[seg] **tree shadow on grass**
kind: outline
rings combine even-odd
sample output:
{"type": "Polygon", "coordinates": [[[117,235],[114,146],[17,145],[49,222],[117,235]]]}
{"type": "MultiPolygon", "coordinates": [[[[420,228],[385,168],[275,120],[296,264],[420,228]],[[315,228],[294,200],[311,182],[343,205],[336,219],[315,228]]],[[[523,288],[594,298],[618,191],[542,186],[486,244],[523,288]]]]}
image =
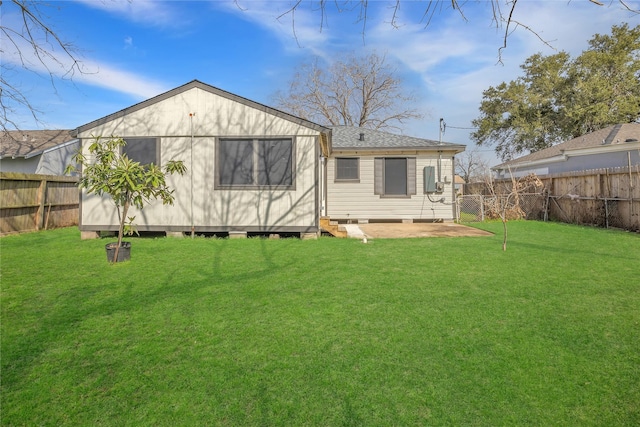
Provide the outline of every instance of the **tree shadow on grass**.
{"type": "MultiPolygon", "coordinates": [[[[242,289],[248,283],[262,282],[267,283],[283,269],[291,268],[296,261],[280,254],[285,248],[281,245],[273,245],[265,240],[259,242],[259,252],[255,250],[255,245],[241,245],[261,254],[244,270],[237,264],[228,269],[230,246],[237,246],[235,242],[219,239],[205,246],[210,252],[195,260],[187,260],[179,265],[174,265],[171,253],[166,253],[160,258],[153,261],[153,255],[136,255],[135,260],[116,265],[110,265],[98,270],[92,283],[75,283],[60,289],[53,295],[42,300],[53,300],[55,304],[37,308],[42,310],[39,318],[26,334],[3,337],[2,390],[20,390],[22,383],[32,381],[31,371],[42,363],[42,356],[52,349],[69,340],[69,336],[77,333],[77,328],[93,319],[108,318],[127,312],[138,313],[144,311],[144,307],[160,304],[175,304],[176,309],[185,307],[202,297],[203,290],[216,286],[219,291],[242,289]],[[138,275],[146,273],[139,266],[148,262],[157,263],[146,270],[156,270],[156,274],[146,280],[160,280],[156,285],[151,285],[138,275]]],[[[78,269],[92,269],[89,264],[74,267],[78,269]]]]}

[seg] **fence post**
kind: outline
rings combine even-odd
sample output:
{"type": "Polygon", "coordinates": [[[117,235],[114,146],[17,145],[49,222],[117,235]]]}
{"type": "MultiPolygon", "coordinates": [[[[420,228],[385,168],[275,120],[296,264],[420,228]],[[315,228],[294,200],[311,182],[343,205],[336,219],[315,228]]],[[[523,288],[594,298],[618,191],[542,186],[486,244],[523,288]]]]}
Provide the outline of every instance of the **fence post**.
{"type": "Polygon", "coordinates": [[[550,192],[549,190],[545,188],[544,192],[547,194],[545,194],[544,207],[544,213],[543,217],[545,223],[548,221],[550,205],[550,192]]]}
{"type": "Polygon", "coordinates": [[[35,217],[35,229],[40,231],[43,227],[44,221],[44,215],[46,198],[47,184],[47,180],[43,178],[40,182],[37,194],[37,202],[38,206],[35,217]]]}
{"type": "Polygon", "coordinates": [[[482,195],[479,195],[480,203],[479,202],[480,206],[481,218],[481,222],[484,222],[485,218],[484,217],[484,199],[482,195]]]}

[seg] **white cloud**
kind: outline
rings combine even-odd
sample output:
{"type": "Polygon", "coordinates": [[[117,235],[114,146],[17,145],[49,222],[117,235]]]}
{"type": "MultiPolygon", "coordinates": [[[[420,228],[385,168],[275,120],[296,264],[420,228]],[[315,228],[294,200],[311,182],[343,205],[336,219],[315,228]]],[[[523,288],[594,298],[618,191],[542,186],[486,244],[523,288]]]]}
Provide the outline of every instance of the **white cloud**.
{"type": "Polygon", "coordinates": [[[74,59],[59,48],[41,43],[40,48],[47,48],[37,56],[30,44],[19,38],[14,38],[12,43],[3,38],[0,42],[0,48],[3,54],[3,65],[8,66],[13,66],[27,70],[46,76],[62,79],[72,79],[76,82],[109,89],[142,99],[157,95],[167,90],[165,85],[143,76],[116,68],[91,59],[77,58],[78,62],[74,64],[74,59]]]}
{"type": "Polygon", "coordinates": [[[320,11],[307,10],[308,5],[304,3],[294,11],[290,10],[291,4],[287,2],[260,1],[223,2],[213,2],[212,6],[230,13],[239,18],[250,22],[270,32],[279,39],[285,49],[290,52],[307,54],[309,51],[315,55],[326,58],[330,57],[331,30],[322,24],[320,11]]]}
{"type": "Polygon", "coordinates": [[[175,7],[177,2],[150,0],[141,0],[129,1],[117,0],[109,1],[87,0],[76,0],[91,8],[101,10],[147,26],[170,27],[178,27],[186,25],[185,18],[180,12],[180,8],[175,7]]]}
{"type": "Polygon", "coordinates": [[[139,99],[146,99],[162,93],[170,89],[166,85],[143,76],[103,64],[95,62],[84,62],[87,72],[75,75],[74,80],[89,85],[101,87],[131,95],[139,99]]]}

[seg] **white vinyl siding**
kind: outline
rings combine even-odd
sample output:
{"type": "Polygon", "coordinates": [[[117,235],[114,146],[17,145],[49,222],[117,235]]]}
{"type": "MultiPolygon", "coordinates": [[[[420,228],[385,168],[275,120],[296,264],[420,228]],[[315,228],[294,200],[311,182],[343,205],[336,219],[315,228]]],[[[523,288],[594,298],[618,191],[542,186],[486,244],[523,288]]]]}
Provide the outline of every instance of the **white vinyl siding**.
{"type": "MultiPolygon", "coordinates": [[[[360,156],[360,181],[356,183],[335,183],[330,180],[327,185],[327,215],[336,220],[374,220],[378,219],[393,220],[409,219],[416,220],[433,220],[437,219],[450,220],[454,219],[453,202],[453,188],[451,182],[453,175],[453,152],[449,155],[444,155],[440,161],[442,168],[442,177],[449,176],[448,181],[445,185],[445,192],[437,198],[445,197],[445,203],[437,202],[435,198],[431,202],[427,194],[423,194],[423,178],[422,169],[426,166],[438,167],[438,154],[421,154],[403,157],[414,160],[407,163],[407,175],[415,177],[408,180],[407,192],[412,194],[403,197],[397,196],[386,197],[382,195],[383,182],[382,159],[395,156],[360,156]]],[[[335,167],[335,159],[329,158],[327,164],[327,175],[332,177],[335,167]]]]}

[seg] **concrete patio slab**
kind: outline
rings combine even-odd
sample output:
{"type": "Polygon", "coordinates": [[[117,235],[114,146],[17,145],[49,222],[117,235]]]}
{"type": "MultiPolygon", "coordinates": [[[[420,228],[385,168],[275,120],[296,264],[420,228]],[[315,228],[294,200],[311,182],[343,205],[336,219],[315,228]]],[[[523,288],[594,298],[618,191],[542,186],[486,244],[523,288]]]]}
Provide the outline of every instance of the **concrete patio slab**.
{"type": "Polygon", "coordinates": [[[490,236],[492,233],[463,225],[454,223],[371,223],[367,224],[349,224],[345,226],[348,233],[348,237],[361,238],[365,237],[370,238],[406,238],[429,237],[451,237],[474,236],[490,236]]]}

